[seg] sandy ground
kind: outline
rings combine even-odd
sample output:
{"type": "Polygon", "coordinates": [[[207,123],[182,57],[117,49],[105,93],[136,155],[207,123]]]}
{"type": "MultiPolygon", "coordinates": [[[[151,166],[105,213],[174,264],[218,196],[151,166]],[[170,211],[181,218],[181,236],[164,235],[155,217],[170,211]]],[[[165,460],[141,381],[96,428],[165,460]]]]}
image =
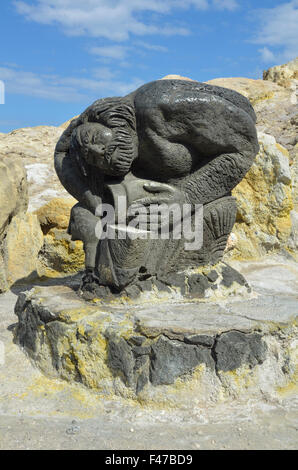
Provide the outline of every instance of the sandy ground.
{"type": "MultiPolygon", "coordinates": [[[[109,450],[140,449],[155,450],[242,449],[296,449],[298,445],[298,397],[292,389],[282,395],[263,396],[260,400],[255,399],[214,404],[203,407],[193,407],[191,403],[183,409],[159,408],[146,407],[118,398],[111,400],[94,393],[79,385],[46,378],[35,368],[20,349],[12,341],[12,325],[17,321],[13,311],[16,298],[16,291],[0,295],[0,449],[102,449],[109,450]]],[[[298,276],[297,266],[270,262],[262,267],[269,276],[271,285],[276,284],[276,290],[296,289],[298,276]]],[[[242,271],[251,283],[262,281],[250,278],[250,265],[242,265],[242,271]]],[[[260,279],[264,279],[260,267],[260,279]]]]}

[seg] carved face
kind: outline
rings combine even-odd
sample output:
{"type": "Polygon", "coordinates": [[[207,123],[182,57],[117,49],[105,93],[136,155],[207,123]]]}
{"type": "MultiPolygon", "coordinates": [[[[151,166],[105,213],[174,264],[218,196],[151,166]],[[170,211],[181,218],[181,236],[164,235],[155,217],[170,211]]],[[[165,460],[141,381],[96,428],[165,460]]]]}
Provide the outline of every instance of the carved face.
{"type": "Polygon", "coordinates": [[[113,131],[107,127],[97,123],[87,123],[79,126],[74,130],[73,137],[74,144],[83,159],[89,164],[101,170],[107,174],[113,174],[112,163],[112,159],[114,152],[116,149],[111,145],[113,140],[113,131]]]}

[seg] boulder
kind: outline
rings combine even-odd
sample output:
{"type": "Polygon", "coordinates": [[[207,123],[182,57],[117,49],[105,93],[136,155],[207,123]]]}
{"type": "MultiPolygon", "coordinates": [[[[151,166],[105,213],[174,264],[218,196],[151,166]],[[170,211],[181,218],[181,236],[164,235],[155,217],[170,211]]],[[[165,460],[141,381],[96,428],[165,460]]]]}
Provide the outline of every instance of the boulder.
{"type": "Polygon", "coordinates": [[[194,81],[194,80],[187,77],[182,76],[173,74],[168,74],[170,75],[167,75],[163,77],[162,76],[162,80],[169,79],[177,79],[181,80],[194,81]]]}
{"type": "Polygon", "coordinates": [[[75,205],[77,201],[73,198],[55,198],[50,201],[35,211],[41,226],[43,233],[47,234],[52,228],[56,228],[64,230],[68,228],[69,221],[71,208],[75,205]]]}
{"type": "Polygon", "coordinates": [[[10,245],[11,236],[15,226],[15,220],[24,214],[28,206],[28,191],[26,177],[26,172],[21,159],[17,157],[12,157],[9,155],[4,156],[0,155],[0,205],[1,209],[0,214],[0,292],[6,291],[12,282],[8,264],[8,255],[7,246],[10,245]]]}
{"type": "MultiPolygon", "coordinates": [[[[36,215],[30,214],[17,214],[11,221],[6,231],[6,236],[2,243],[1,248],[2,268],[2,273],[5,273],[6,283],[4,287],[8,287],[12,285],[17,281],[38,276],[38,256],[43,244],[43,235],[36,215]]],[[[0,280],[1,278],[1,267],[0,269],[0,280]]]]}
{"type": "Polygon", "coordinates": [[[25,212],[28,206],[28,191],[26,177],[26,172],[20,158],[9,158],[9,156],[4,157],[1,154],[0,159],[0,205],[1,209],[0,214],[0,243],[4,236],[5,231],[12,218],[19,213],[25,212]]]}
{"type": "Polygon", "coordinates": [[[53,277],[68,274],[72,274],[84,269],[84,256],[83,245],[81,241],[72,241],[70,236],[67,232],[71,209],[76,202],[74,198],[54,198],[35,212],[41,226],[44,236],[43,247],[39,255],[40,267],[42,274],[49,277],[53,277]]]}
{"type": "Polygon", "coordinates": [[[285,64],[272,67],[267,70],[263,72],[263,80],[268,80],[276,83],[286,88],[290,88],[292,87],[294,91],[298,82],[298,56],[295,59],[285,64]]]}
{"type": "Polygon", "coordinates": [[[62,128],[51,126],[38,126],[38,127],[19,129],[6,134],[0,134],[0,155],[9,156],[11,160],[21,159],[26,169],[29,186],[29,211],[36,209],[48,201],[58,196],[67,196],[67,193],[62,186],[59,181],[54,168],[54,150],[57,142],[63,132],[62,128]]]}
{"type": "Polygon", "coordinates": [[[248,98],[253,106],[257,116],[257,127],[260,132],[266,133],[274,136],[277,142],[286,147],[290,154],[291,162],[293,161],[295,152],[294,148],[297,141],[297,128],[298,124],[297,115],[297,106],[293,99],[293,91],[270,81],[257,80],[239,77],[240,78],[220,78],[208,81],[207,83],[232,89],[242,94],[248,98]]]}
{"type": "Polygon", "coordinates": [[[237,200],[238,211],[233,233],[237,240],[234,244],[234,250],[230,252],[229,256],[245,259],[262,257],[270,251],[288,247],[288,241],[292,230],[291,212],[293,208],[290,167],[289,166],[289,155],[287,150],[277,143],[274,137],[263,133],[259,133],[260,150],[250,170],[238,186],[234,189],[233,194],[237,200]]]}

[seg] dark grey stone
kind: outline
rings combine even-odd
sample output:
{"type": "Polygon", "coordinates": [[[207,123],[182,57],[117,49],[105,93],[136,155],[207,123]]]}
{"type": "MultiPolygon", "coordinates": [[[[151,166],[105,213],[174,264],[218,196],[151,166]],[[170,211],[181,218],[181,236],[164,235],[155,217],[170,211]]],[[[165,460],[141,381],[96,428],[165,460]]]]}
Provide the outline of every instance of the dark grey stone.
{"type": "Polygon", "coordinates": [[[121,376],[124,382],[130,387],[134,387],[135,383],[134,372],[135,360],[131,348],[123,338],[113,335],[109,338],[108,345],[108,363],[111,368],[116,374],[121,376]]]}
{"type": "MultiPolygon", "coordinates": [[[[73,240],[84,241],[86,272],[82,280],[81,289],[85,299],[101,296],[105,298],[128,289],[131,297],[137,296],[137,290],[129,287],[137,284],[142,291],[151,289],[155,278],[169,286],[178,286],[185,295],[185,287],[177,272],[200,265],[214,265],[221,259],[236,217],[237,207],[231,192],[248,171],[259,148],[255,126],[256,118],[253,108],[247,99],[235,91],[194,81],[178,80],[158,80],[146,84],[124,97],[105,98],[96,101],[68,126],[60,138],[55,151],[55,167],[62,184],[79,202],[72,208],[69,230],[73,240]],[[99,241],[96,234],[100,216],[96,210],[102,203],[110,204],[117,210],[119,206],[119,196],[123,196],[128,206],[139,203],[152,210],[153,204],[177,204],[179,209],[188,202],[191,226],[194,227],[195,204],[204,205],[203,220],[203,246],[187,251],[184,238],[176,239],[173,235],[173,227],[177,226],[178,221],[171,217],[169,239],[133,239],[127,235],[124,239],[108,237],[99,241]],[[98,285],[106,287],[98,291],[98,285]]],[[[105,231],[108,224],[115,223],[118,231],[120,226],[118,218],[123,218],[121,223],[126,227],[137,217],[124,208],[115,221],[106,216],[103,223],[105,231]]],[[[202,297],[209,281],[200,276],[190,281],[190,295],[202,297]]],[[[226,270],[224,284],[228,286],[235,280],[242,285],[242,278],[226,270]]],[[[162,223],[158,219],[153,233],[160,233],[162,223]]],[[[210,272],[208,279],[211,283],[216,281],[215,273],[210,272]]],[[[167,290],[164,285],[156,283],[158,289],[167,290]]],[[[145,224],[149,223],[145,213],[145,224]]]]}
{"type": "Polygon", "coordinates": [[[151,350],[151,347],[149,346],[136,346],[132,348],[132,351],[135,356],[149,355],[151,350]]]}
{"type": "Polygon", "coordinates": [[[189,344],[201,345],[204,346],[208,347],[212,347],[214,343],[214,337],[205,335],[193,335],[189,336],[186,336],[185,338],[185,342],[189,344]]]}
{"type": "Polygon", "coordinates": [[[266,358],[267,346],[263,340],[261,335],[256,333],[248,334],[237,331],[231,331],[222,334],[217,340],[214,349],[214,358],[215,356],[217,370],[222,371],[227,371],[237,369],[243,364],[247,364],[252,367],[257,365],[263,363],[266,358]]]}
{"type": "Polygon", "coordinates": [[[188,278],[189,292],[190,296],[200,297],[204,297],[204,295],[207,288],[208,290],[209,284],[208,279],[203,275],[201,274],[195,274],[188,278]]]}
{"type": "Polygon", "coordinates": [[[219,275],[218,274],[216,270],[213,270],[209,272],[206,276],[210,282],[215,282],[217,279],[219,275]]]}
{"type": "Polygon", "coordinates": [[[144,342],[147,339],[143,336],[133,336],[131,337],[130,337],[128,341],[133,345],[137,346],[141,346],[144,342]]]}
{"type": "Polygon", "coordinates": [[[134,370],[136,386],[136,392],[137,394],[141,392],[145,386],[149,383],[149,376],[150,360],[148,356],[146,356],[142,355],[142,356],[137,357],[134,370]]]}
{"type": "Polygon", "coordinates": [[[152,353],[150,371],[150,378],[153,385],[168,384],[174,383],[176,379],[184,374],[191,372],[193,369],[201,363],[205,363],[209,367],[214,367],[214,362],[211,355],[211,351],[207,348],[189,344],[175,340],[170,340],[162,336],[152,345],[152,353]]]}
{"type": "Polygon", "coordinates": [[[223,278],[222,283],[225,287],[229,287],[235,282],[242,286],[247,284],[247,283],[244,277],[237,271],[233,268],[227,265],[222,269],[222,274],[223,278]]]}
{"type": "Polygon", "coordinates": [[[162,282],[170,286],[177,287],[179,288],[182,294],[186,294],[186,275],[182,273],[169,273],[167,274],[162,276],[160,279],[162,282]]]}
{"type": "Polygon", "coordinates": [[[127,286],[124,292],[128,297],[134,299],[138,297],[140,293],[140,288],[136,285],[129,285],[131,286],[127,286]]]}

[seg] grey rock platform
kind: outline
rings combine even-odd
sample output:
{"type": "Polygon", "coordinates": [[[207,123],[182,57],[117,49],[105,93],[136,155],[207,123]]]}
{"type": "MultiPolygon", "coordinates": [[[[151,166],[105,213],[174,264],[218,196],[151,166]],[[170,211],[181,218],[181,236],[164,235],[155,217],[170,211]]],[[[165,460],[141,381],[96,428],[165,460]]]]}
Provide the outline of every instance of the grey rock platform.
{"type": "MultiPolygon", "coordinates": [[[[180,300],[167,301],[161,298],[145,297],[142,303],[121,300],[110,303],[88,303],[78,298],[71,286],[41,286],[20,294],[15,309],[19,322],[15,330],[15,339],[24,349],[37,366],[47,375],[81,383],[105,395],[117,395],[147,401],[182,403],[193,398],[197,401],[212,400],[228,396],[271,392],[279,388],[291,386],[296,381],[295,366],[297,338],[296,319],[298,315],[298,297],[295,291],[282,294],[269,288],[270,282],[266,285],[255,282],[253,294],[243,298],[235,296],[225,300],[184,302],[180,300]]],[[[245,275],[256,279],[259,270],[250,267],[245,275]]]]}

